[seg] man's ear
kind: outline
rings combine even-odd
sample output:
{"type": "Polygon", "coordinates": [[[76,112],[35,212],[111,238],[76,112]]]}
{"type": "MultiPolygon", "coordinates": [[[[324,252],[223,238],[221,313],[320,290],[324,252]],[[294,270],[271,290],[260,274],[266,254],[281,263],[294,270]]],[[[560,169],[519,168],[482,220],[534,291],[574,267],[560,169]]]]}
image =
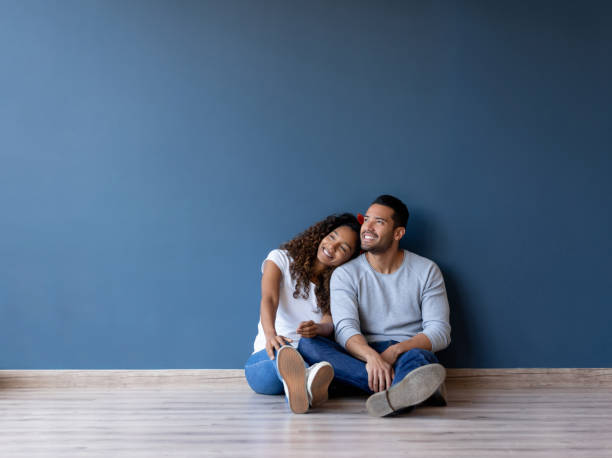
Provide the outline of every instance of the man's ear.
{"type": "Polygon", "coordinates": [[[394,229],[394,240],[400,241],[399,240],[405,235],[406,229],[403,227],[398,227],[394,229]]]}

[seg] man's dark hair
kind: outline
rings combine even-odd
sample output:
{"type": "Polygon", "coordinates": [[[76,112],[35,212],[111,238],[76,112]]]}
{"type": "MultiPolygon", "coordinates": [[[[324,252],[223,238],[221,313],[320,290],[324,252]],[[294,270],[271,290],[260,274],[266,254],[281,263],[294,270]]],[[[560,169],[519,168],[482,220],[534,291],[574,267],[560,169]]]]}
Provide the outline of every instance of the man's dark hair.
{"type": "Polygon", "coordinates": [[[381,195],[375,199],[375,201],[371,203],[376,204],[383,205],[389,207],[394,211],[392,216],[394,223],[394,228],[399,227],[406,227],[407,222],[409,218],[409,212],[405,204],[399,199],[393,196],[389,195],[381,195]]]}

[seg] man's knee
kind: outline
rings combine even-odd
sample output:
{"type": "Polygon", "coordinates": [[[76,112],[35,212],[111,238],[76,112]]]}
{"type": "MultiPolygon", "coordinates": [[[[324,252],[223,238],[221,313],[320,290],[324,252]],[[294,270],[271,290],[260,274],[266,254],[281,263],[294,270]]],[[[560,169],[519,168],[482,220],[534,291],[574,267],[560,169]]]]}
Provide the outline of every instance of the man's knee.
{"type": "Polygon", "coordinates": [[[309,354],[317,351],[317,349],[321,348],[322,344],[318,335],[312,338],[308,338],[304,337],[299,340],[298,346],[298,350],[303,354],[309,354]]]}
{"type": "Polygon", "coordinates": [[[404,353],[398,358],[398,363],[400,360],[411,361],[419,361],[423,364],[428,364],[437,363],[438,361],[435,355],[430,351],[423,349],[418,348],[414,348],[404,353]]]}
{"type": "Polygon", "coordinates": [[[318,336],[311,338],[301,338],[298,345],[298,350],[307,362],[311,364],[320,361],[322,357],[323,352],[331,346],[333,346],[333,343],[327,339],[320,336],[318,336]]]}

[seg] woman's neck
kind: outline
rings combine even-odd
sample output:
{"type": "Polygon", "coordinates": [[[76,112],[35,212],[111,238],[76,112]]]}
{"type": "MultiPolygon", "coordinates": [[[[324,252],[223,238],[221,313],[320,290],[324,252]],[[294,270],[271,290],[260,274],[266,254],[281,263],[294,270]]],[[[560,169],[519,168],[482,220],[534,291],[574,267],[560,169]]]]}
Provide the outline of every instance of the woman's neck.
{"type": "Polygon", "coordinates": [[[315,280],[317,276],[325,270],[326,266],[317,259],[315,259],[315,263],[312,271],[311,280],[315,280]]]}

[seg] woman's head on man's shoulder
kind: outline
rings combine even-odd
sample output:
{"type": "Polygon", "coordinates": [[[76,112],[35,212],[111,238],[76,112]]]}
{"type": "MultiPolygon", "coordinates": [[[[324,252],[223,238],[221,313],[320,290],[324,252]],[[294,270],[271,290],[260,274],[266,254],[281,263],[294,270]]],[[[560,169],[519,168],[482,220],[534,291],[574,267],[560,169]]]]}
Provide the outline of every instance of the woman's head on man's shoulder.
{"type": "Polygon", "coordinates": [[[315,291],[318,305],[325,314],[329,311],[329,279],[333,270],[338,266],[356,257],[360,252],[360,225],[356,217],[349,213],[333,214],[314,224],[291,240],[283,244],[280,248],[286,250],[291,258],[290,273],[295,283],[294,298],[302,297],[308,299],[311,281],[316,285],[315,291]]]}
{"type": "Polygon", "coordinates": [[[320,271],[326,268],[334,268],[357,256],[360,250],[360,225],[355,215],[348,213],[330,215],[314,224],[288,242],[284,243],[281,248],[287,250],[294,261],[300,263],[305,262],[309,270],[320,271]]]}

